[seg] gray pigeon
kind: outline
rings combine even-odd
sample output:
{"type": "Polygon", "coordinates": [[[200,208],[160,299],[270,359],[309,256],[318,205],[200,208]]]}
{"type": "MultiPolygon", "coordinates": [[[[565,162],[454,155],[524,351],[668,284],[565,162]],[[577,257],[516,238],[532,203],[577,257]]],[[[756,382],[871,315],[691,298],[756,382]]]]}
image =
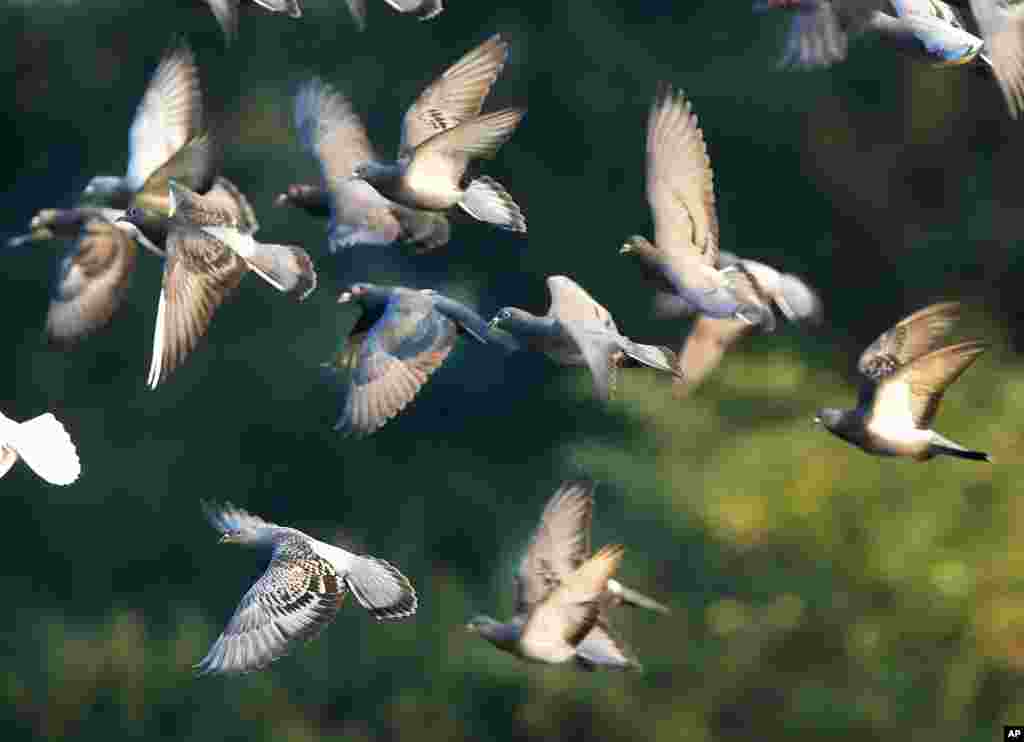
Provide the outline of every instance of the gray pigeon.
{"type": "Polygon", "coordinates": [[[338,303],[359,303],[362,313],[332,361],[323,365],[328,372],[339,377],[344,396],[343,411],[334,429],[347,436],[363,437],[372,434],[394,417],[412,401],[433,372],[440,367],[452,350],[459,335],[465,333],[482,343],[498,342],[483,319],[468,307],[432,290],[423,290],[358,283],[340,295],[338,303]]]}
{"type": "MultiPolygon", "coordinates": [[[[201,196],[172,181],[170,185],[170,210],[164,225],[167,253],[154,333],[153,355],[147,383],[153,389],[182,363],[205,333],[217,308],[237,287],[245,273],[252,270],[277,289],[302,301],[315,289],[317,277],[310,256],[299,247],[259,243],[252,236],[258,225],[247,201],[240,192],[215,187],[207,196],[201,196]]],[[[122,218],[145,230],[153,229],[152,214],[133,206],[122,218]]]]}
{"type": "Polygon", "coordinates": [[[312,538],[297,529],[275,525],[230,505],[220,506],[204,504],[204,511],[211,525],[223,535],[219,542],[259,547],[271,552],[271,559],[264,573],[245,594],[224,630],[195,669],[199,675],[228,673],[235,674],[259,670],[294,650],[298,645],[315,637],[333,620],[349,589],[363,608],[379,621],[404,619],[415,614],[418,603],[416,594],[408,579],[389,562],[370,556],[362,556],[312,538]]]}
{"type": "Polygon", "coordinates": [[[701,313],[712,317],[741,319],[768,332],[774,327],[773,315],[750,287],[750,277],[740,264],[719,269],[719,228],[715,205],[713,173],[701,130],[688,102],[680,92],[662,85],[650,111],[647,130],[646,170],[647,196],[655,225],[655,244],[639,236],[629,238],[621,251],[637,258],[646,274],[657,278],[701,313]]]}
{"type": "Polygon", "coordinates": [[[498,34],[465,55],[426,88],[405,114],[398,159],[392,162],[369,160],[356,166],[354,175],[365,180],[387,198],[413,208],[444,213],[457,205],[476,219],[513,231],[526,232],[526,223],[520,209],[501,185],[489,177],[476,177],[463,189],[462,182],[471,161],[481,158],[491,158],[510,137],[524,114],[523,110],[509,108],[481,115],[483,102],[504,65],[507,55],[507,44],[498,34]]]}
{"type": "Polygon", "coordinates": [[[364,128],[347,100],[325,83],[315,78],[301,87],[295,99],[295,124],[304,148],[316,157],[321,169],[323,186],[295,184],[277,198],[276,205],[289,204],[300,208],[315,216],[330,216],[329,247],[332,252],[359,244],[390,244],[398,240],[416,245],[418,253],[444,246],[449,240],[450,228],[445,214],[408,208],[386,199],[366,181],[351,176],[358,164],[376,158],[364,128]]]}
{"type": "MultiPolygon", "coordinates": [[[[239,13],[241,0],[206,0],[217,21],[229,42],[237,36],[239,13]]],[[[271,12],[278,13],[285,13],[293,18],[302,17],[302,11],[298,0],[253,0],[254,3],[271,12]]]]}
{"type": "Polygon", "coordinates": [[[759,0],[754,9],[785,8],[795,10],[781,63],[798,67],[826,66],[845,59],[849,33],[870,32],[901,52],[937,67],[969,65],[992,73],[1001,88],[1012,116],[1016,119],[1024,105],[1024,8],[1014,6],[1007,0],[807,0],[759,0]]]}
{"type": "Polygon", "coordinates": [[[988,347],[987,342],[971,341],[945,346],[939,345],[959,315],[959,303],[938,303],[922,309],[899,322],[864,351],[857,368],[865,378],[861,386],[857,407],[851,410],[825,408],[819,411],[815,420],[835,435],[872,454],[886,456],[904,456],[923,462],[940,454],[973,460],[991,461],[987,453],[967,449],[930,429],[944,392],[988,347]]]}
{"type": "MultiPolygon", "coordinates": [[[[389,5],[400,13],[412,13],[421,21],[432,19],[441,13],[444,8],[442,0],[385,0],[389,5]]],[[[366,0],[347,0],[348,6],[359,30],[366,30],[366,0]]]]}
{"type": "Polygon", "coordinates": [[[620,333],[610,313],[575,282],[564,276],[550,276],[546,281],[551,299],[549,310],[543,318],[514,307],[502,308],[491,321],[490,327],[509,333],[532,349],[543,353],[560,365],[577,366],[585,365],[590,369],[598,396],[607,400],[614,388],[616,367],[634,362],[678,376],[678,361],[671,349],[636,343],[620,333]]]}
{"type": "Polygon", "coordinates": [[[65,486],[75,482],[81,474],[81,467],[76,448],[63,425],[49,412],[26,421],[19,423],[0,413],[0,477],[4,476],[19,459],[23,460],[38,476],[48,483],[65,486]]]}
{"type": "Polygon", "coordinates": [[[609,608],[623,603],[665,613],[670,612],[665,606],[611,578],[624,552],[621,546],[606,547],[591,557],[590,534],[595,484],[590,480],[564,481],[547,504],[520,564],[515,583],[515,616],[505,624],[487,616],[476,616],[467,625],[467,629],[478,634],[497,647],[524,659],[546,663],[574,662],[579,669],[592,670],[601,667],[620,669],[643,669],[636,657],[614,634],[607,614],[609,608]]]}
{"type": "MultiPolygon", "coordinates": [[[[749,286],[757,300],[770,311],[774,304],[790,322],[800,324],[816,324],[821,321],[822,305],[818,295],[800,278],[792,274],[784,274],[763,263],[742,258],[721,250],[718,263],[719,267],[741,265],[749,281],[749,286]]],[[[680,352],[679,362],[681,374],[675,383],[678,396],[688,396],[720,363],[726,350],[738,341],[752,332],[753,326],[741,320],[712,318],[698,313],[680,352]]],[[[668,286],[658,283],[654,304],[656,316],[663,319],[680,319],[695,314],[695,309],[668,286]]]]}

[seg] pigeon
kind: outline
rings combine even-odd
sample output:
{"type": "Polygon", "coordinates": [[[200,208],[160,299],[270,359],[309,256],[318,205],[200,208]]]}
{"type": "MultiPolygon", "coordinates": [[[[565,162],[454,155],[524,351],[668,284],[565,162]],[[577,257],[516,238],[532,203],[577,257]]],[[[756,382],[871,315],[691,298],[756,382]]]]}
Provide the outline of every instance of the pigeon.
{"type": "Polygon", "coordinates": [[[500,649],[526,660],[554,664],[573,662],[577,668],[590,671],[600,668],[641,670],[642,666],[635,656],[614,633],[607,614],[609,608],[625,603],[667,614],[669,608],[611,578],[623,554],[623,546],[607,546],[591,556],[590,535],[595,484],[588,480],[571,480],[563,483],[548,502],[519,566],[515,581],[515,617],[504,623],[483,615],[475,617],[465,627],[500,649]]]}
{"type": "Polygon", "coordinates": [[[102,207],[79,206],[68,209],[48,208],[39,210],[30,221],[29,232],[8,239],[7,246],[12,249],[26,245],[60,239],[71,240],[78,238],[82,224],[88,220],[99,219],[114,224],[128,236],[159,257],[165,256],[163,250],[148,239],[132,224],[116,221],[124,214],[126,210],[102,207]]]}
{"type": "Polygon", "coordinates": [[[233,506],[204,503],[204,512],[211,525],[223,535],[219,542],[261,547],[271,552],[271,558],[266,570],[245,594],[223,632],[195,668],[198,675],[246,673],[262,669],[318,635],[335,617],[348,590],[377,621],[405,619],[415,614],[418,606],[417,595],[407,577],[389,563],[376,557],[360,555],[317,540],[294,528],[278,526],[233,506]]]}
{"type": "MultiPolygon", "coordinates": [[[[698,314],[685,341],[679,356],[680,376],[674,381],[678,396],[689,396],[719,364],[728,348],[752,332],[753,326],[741,320],[731,319],[719,319],[698,314]]],[[[725,251],[720,251],[718,264],[720,268],[741,263],[759,302],[770,308],[774,304],[790,322],[801,324],[820,324],[822,315],[822,303],[816,292],[801,279],[793,274],[784,274],[761,262],[744,259],[725,251]]],[[[696,313],[694,308],[679,295],[671,292],[671,288],[658,283],[654,303],[656,316],[663,319],[680,319],[696,313]]]]}
{"type": "MultiPolygon", "coordinates": [[[[385,0],[389,5],[400,13],[412,13],[421,21],[429,20],[439,15],[444,9],[443,0],[385,0]]],[[[366,30],[366,0],[347,0],[348,6],[357,26],[360,31],[366,30]]]]}
{"type": "Polygon", "coordinates": [[[789,8],[795,11],[781,63],[785,66],[808,67],[826,66],[846,58],[848,33],[871,32],[902,53],[938,67],[967,65],[992,74],[1002,90],[1012,117],[1017,118],[1024,107],[1024,8],[1014,7],[1007,0],[817,0],[762,0],[755,4],[755,9],[789,8]]]}
{"type": "Polygon", "coordinates": [[[945,390],[987,349],[988,343],[973,340],[944,346],[940,343],[959,317],[960,305],[954,302],[931,305],[905,318],[874,341],[859,358],[858,370],[865,378],[861,386],[857,407],[851,410],[820,409],[814,421],[837,436],[871,454],[886,456],[904,456],[923,462],[940,454],[987,462],[991,460],[988,453],[968,449],[930,429],[945,390]]]}
{"type": "Polygon", "coordinates": [[[368,160],[357,165],[352,175],[364,180],[389,199],[413,208],[444,213],[457,205],[474,218],[514,232],[526,232],[526,222],[520,209],[504,188],[493,179],[485,176],[475,177],[463,188],[464,177],[471,160],[491,158],[510,137],[525,113],[524,109],[508,108],[481,115],[483,102],[504,65],[509,49],[500,35],[495,35],[465,55],[425,89],[405,114],[398,159],[392,162],[368,160]]]}
{"type": "MultiPolygon", "coordinates": [[[[209,6],[229,43],[237,36],[240,0],[205,0],[209,6]]],[[[302,16],[302,10],[297,0],[253,0],[254,3],[271,12],[278,13],[285,13],[294,19],[302,16]]]]}
{"type": "Polygon", "coordinates": [[[551,300],[547,315],[539,317],[516,307],[506,307],[499,310],[490,323],[491,328],[509,333],[532,349],[543,353],[558,364],[565,366],[588,366],[597,392],[602,399],[609,399],[615,385],[615,371],[617,367],[636,363],[675,375],[679,375],[678,360],[671,350],[663,347],[636,343],[620,333],[610,313],[573,280],[565,276],[549,276],[546,281],[551,300]]]}
{"type": "Polygon", "coordinates": [[[65,486],[74,482],[80,477],[81,467],[75,446],[63,425],[50,413],[45,413],[32,419],[19,423],[0,413],[0,478],[13,466],[20,457],[41,478],[48,483],[65,486]]]}
{"type": "Polygon", "coordinates": [[[688,102],[681,93],[662,85],[650,110],[647,131],[647,195],[655,226],[655,245],[640,235],[628,238],[620,252],[636,258],[647,277],[658,281],[703,314],[720,319],[740,319],[767,332],[774,328],[773,314],[753,290],[751,277],[741,263],[719,269],[719,230],[715,204],[713,173],[701,130],[688,102]]]}
{"type": "Polygon", "coordinates": [[[56,348],[69,349],[88,336],[108,325],[121,305],[130,283],[136,265],[137,247],[130,234],[110,220],[87,209],[62,211],[54,223],[59,230],[74,228],[77,232],[75,243],[59,264],[58,275],[46,318],[46,333],[49,343],[56,348]]]}
{"type": "Polygon", "coordinates": [[[357,283],[339,296],[338,303],[359,303],[362,313],[346,339],[344,346],[324,368],[333,376],[341,375],[344,392],[344,406],[334,429],[346,436],[364,437],[374,433],[412,401],[432,373],[442,364],[454,347],[457,336],[464,333],[482,343],[500,342],[491,332],[485,321],[470,308],[435,291],[357,283]]]}
{"type": "MultiPolygon", "coordinates": [[[[127,209],[152,175],[165,165],[190,141],[201,135],[203,112],[202,97],[198,71],[193,52],[183,37],[171,44],[158,65],[136,110],[129,137],[130,155],[127,173],[123,176],[94,176],[82,192],[82,199],[111,208],[127,209]]],[[[175,173],[178,180],[184,180],[184,173],[175,173]]],[[[191,182],[190,187],[197,188],[197,184],[191,182]]]]}
{"type": "MultiPolygon", "coordinates": [[[[259,243],[252,236],[258,227],[250,206],[241,194],[222,178],[220,184],[203,197],[172,181],[169,186],[170,214],[162,226],[166,234],[166,258],[154,334],[153,357],[146,384],[153,389],[181,364],[205,333],[217,308],[237,287],[245,273],[252,270],[278,290],[302,301],[316,288],[317,276],[310,256],[299,247],[259,243]]],[[[152,215],[132,206],[123,218],[144,230],[153,230],[152,215]]]]}
{"type": "Polygon", "coordinates": [[[364,128],[347,100],[328,85],[314,78],[300,88],[295,101],[295,124],[304,148],[316,157],[321,169],[323,185],[293,184],[275,200],[277,205],[293,205],[319,217],[330,216],[328,245],[332,252],[358,244],[385,245],[399,240],[416,245],[418,252],[426,252],[447,244],[450,234],[448,219],[441,213],[408,208],[388,200],[367,182],[352,176],[356,165],[376,158],[364,128]]]}

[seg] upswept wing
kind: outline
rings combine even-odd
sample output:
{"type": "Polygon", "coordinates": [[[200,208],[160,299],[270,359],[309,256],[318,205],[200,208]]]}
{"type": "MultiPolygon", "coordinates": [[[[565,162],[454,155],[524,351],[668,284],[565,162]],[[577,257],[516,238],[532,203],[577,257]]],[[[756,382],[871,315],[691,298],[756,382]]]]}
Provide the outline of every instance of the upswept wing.
{"type": "MultiPolygon", "coordinates": [[[[508,55],[508,45],[497,33],[461,58],[425,89],[407,111],[403,120],[399,157],[405,155],[430,138],[478,116],[488,93],[502,70],[508,55]]],[[[412,8],[391,2],[392,6],[402,12],[412,8]]]]}
{"type": "Polygon", "coordinates": [[[198,71],[193,53],[185,40],[181,39],[172,46],[158,65],[138,107],[131,127],[129,139],[130,151],[127,179],[133,191],[140,189],[149,177],[200,131],[202,124],[202,101],[198,71]]]}
{"type": "Polygon", "coordinates": [[[570,480],[562,483],[547,504],[522,558],[515,579],[515,614],[524,615],[543,599],[586,560],[590,553],[590,532],[592,521],[594,482],[589,480],[570,480]]]}
{"type": "Polygon", "coordinates": [[[655,243],[658,249],[675,253],[684,252],[696,257],[705,265],[714,266],[718,260],[719,229],[715,205],[713,173],[705,142],[696,116],[681,91],[662,84],[651,109],[647,129],[647,195],[655,226],[655,243]]]}
{"type": "Polygon", "coordinates": [[[892,328],[881,335],[864,351],[858,362],[858,371],[876,382],[891,374],[917,357],[936,349],[960,316],[960,304],[956,302],[945,302],[931,305],[920,310],[903,319],[892,328]]]}

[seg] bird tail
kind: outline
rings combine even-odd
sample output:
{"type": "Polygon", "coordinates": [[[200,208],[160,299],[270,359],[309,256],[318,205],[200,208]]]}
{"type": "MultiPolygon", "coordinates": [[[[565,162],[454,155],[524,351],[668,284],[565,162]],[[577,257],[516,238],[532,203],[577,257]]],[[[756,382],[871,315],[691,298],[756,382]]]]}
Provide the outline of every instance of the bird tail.
{"type": "Polygon", "coordinates": [[[789,321],[794,322],[805,321],[814,324],[821,323],[823,313],[821,300],[815,292],[803,281],[798,277],[792,274],[781,274],[780,279],[780,290],[775,298],[776,304],[789,321]]]}
{"type": "Polygon", "coordinates": [[[755,10],[766,10],[778,8],[787,8],[796,10],[787,35],[784,52],[779,62],[779,67],[793,67],[805,69],[827,66],[845,59],[847,52],[847,34],[842,28],[832,3],[819,2],[813,3],[806,0],[763,0],[755,5],[755,10]]]}
{"type": "Polygon", "coordinates": [[[251,269],[280,291],[295,297],[301,302],[317,287],[317,275],[311,258],[307,252],[299,247],[262,243],[256,243],[253,253],[246,256],[245,260],[251,269]]]}
{"type": "Polygon", "coordinates": [[[947,455],[977,461],[983,461],[991,463],[992,459],[988,453],[968,449],[934,432],[933,437],[929,452],[933,455],[947,455]]]}
{"type": "Polygon", "coordinates": [[[678,355],[672,350],[664,346],[646,345],[627,340],[622,345],[622,350],[629,358],[645,366],[676,375],[680,375],[678,355]]]}
{"type": "Polygon", "coordinates": [[[361,605],[378,620],[393,620],[405,618],[416,613],[418,602],[417,596],[409,580],[395,567],[383,560],[367,556],[355,557],[355,563],[345,577],[346,584],[361,605]]]}
{"type": "Polygon", "coordinates": [[[667,615],[671,612],[669,608],[657,601],[638,592],[626,586],[614,579],[608,580],[608,591],[616,596],[617,600],[629,605],[643,608],[667,615]]]}
{"type": "Polygon", "coordinates": [[[36,474],[49,483],[60,485],[68,485],[77,480],[82,470],[75,446],[63,425],[49,412],[19,424],[11,439],[7,442],[36,474]]]}
{"type": "Polygon", "coordinates": [[[525,233],[527,230],[526,221],[519,207],[505,189],[496,180],[482,175],[472,181],[459,202],[460,207],[477,220],[493,224],[507,230],[525,233]]]}

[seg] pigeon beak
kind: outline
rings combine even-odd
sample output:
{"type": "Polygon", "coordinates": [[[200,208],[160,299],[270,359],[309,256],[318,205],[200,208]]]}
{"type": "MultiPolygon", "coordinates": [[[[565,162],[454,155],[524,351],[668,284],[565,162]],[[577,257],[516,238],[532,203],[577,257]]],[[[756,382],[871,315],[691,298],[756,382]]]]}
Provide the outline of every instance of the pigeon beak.
{"type": "Polygon", "coordinates": [[[629,254],[633,252],[633,247],[628,243],[626,243],[621,246],[619,250],[619,254],[629,254]]]}
{"type": "Polygon", "coordinates": [[[465,630],[470,633],[477,633],[477,628],[474,624],[470,623],[466,623],[464,627],[465,630]]]}
{"type": "Polygon", "coordinates": [[[340,294],[338,298],[337,303],[346,303],[350,302],[353,298],[353,294],[349,291],[345,291],[340,294]]]}
{"type": "Polygon", "coordinates": [[[289,201],[289,193],[282,193],[277,195],[274,201],[274,207],[280,207],[286,205],[289,201]]]}
{"type": "Polygon", "coordinates": [[[219,544],[231,543],[231,539],[230,534],[224,533],[218,541],[218,545],[219,544]]]}
{"type": "Polygon", "coordinates": [[[816,425],[821,425],[822,423],[820,416],[816,415],[813,419],[813,424],[816,425]]]}

